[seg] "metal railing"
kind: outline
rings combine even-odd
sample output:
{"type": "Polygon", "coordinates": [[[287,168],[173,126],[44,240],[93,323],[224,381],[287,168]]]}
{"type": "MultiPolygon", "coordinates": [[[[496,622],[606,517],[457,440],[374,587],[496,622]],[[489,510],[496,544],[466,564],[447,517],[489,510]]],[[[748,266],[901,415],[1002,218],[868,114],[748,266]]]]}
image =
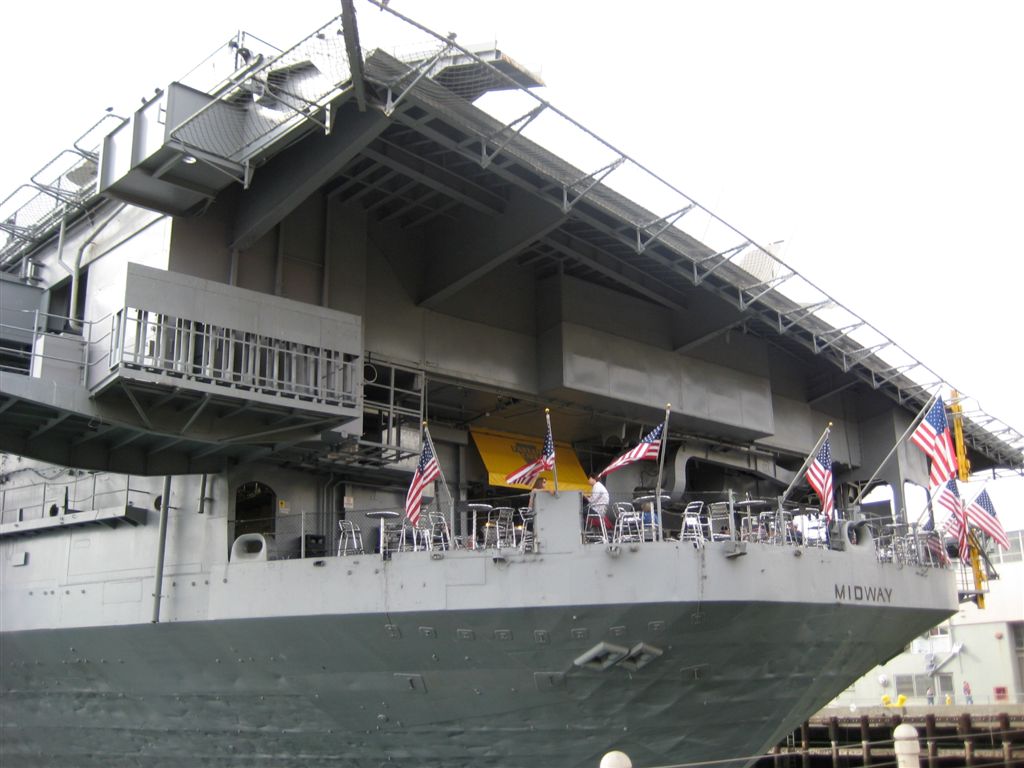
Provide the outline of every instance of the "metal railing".
{"type": "MultiPolygon", "coordinates": [[[[685,501],[663,503],[660,522],[651,500],[617,494],[608,501],[605,526],[589,519],[592,508],[580,498],[580,534],[583,545],[651,545],[660,541],[689,543],[698,550],[711,545],[842,549],[871,546],[879,562],[911,567],[949,568],[949,559],[940,554],[941,538],[924,532],[911,536],[874,538],[866,521],[837,521],[829,528],[819,524],[816,512],[807,508],[759,511],[723,500],[695,507],[685,501]]],[[[266,543],[265,560],[367,554],[390,556],[407,551],[456,549],[537,551],[530,508],[530,493],[516,493],[454,503],[453,507],[436,498],[423,506],[419,527],[410,526],[399,505],[378,509],[362,509],[348,512],[347,524],[356,526],[346,539],[337,513],[297,512],[231,522],[230,542],[245,534],[262,534],[266,543]],[[358,532],[360,539],[356,546],[351,535],[358,532]]]]}
{"type": "Polygon", "coordinates": [[[55,517],[74,512],[124,508],[129,505],[150,508],[159,491],[149,488],[132,487],[132,476],[107,473],[61,470],[52,477],[39,482],[0,487],[0,524],[23,522],[50,517],[55,517]]]}
{"type": "Polygon", "coordinates": [[[0,269],[6,269],[16,264],[55,231],[64,217],[77,215],[95,200],[98,153],[103,137],[116,126],[124,123],[124,118],[108,112],[73,142],[71,148],[63,150],[52,158],[33,175],[29,183],[20,186],[0,202],[0,230],[6,237],[0,237],[0,269]]]}
{"type": "Polygon", "coordinates": [[[22,323],[0,323],[0,336],[6,340],[0,348],[0,371],[39,377],[43,362],[60,363],[79,367],[83,385],[88,363],[87,359],[93,323],[85,321],[77,321],[82,327],[81,332],[66,332],[72,319],[66,316],[42,312],[38,310],[9,310],[15,315],[22,315],[26,321],[22,323]],[[80,349],[80,354],[69,356],[65,353],[51,351],[44,341],[47,337],[67,340],[80,349]],[[24,338],[24,342],[12,341],[17,338],[24,338]],[[50,330],[57,327],[62,330],[50,330]]]}
{"type": "Polygon", "coordinates": [[[136,368],[191,380],[241,388],[249,388],[275,395],[293,397],[329,404],[355,405],[358,401],[357,374],[354,361],[338,350],[290,341],[238,329],[234,329],[140,308],[126,307],[112,315],[109,336],[108,367],[112,371],[121,366],[136,368]]]}
{"type": "Polygon", "coordinates": [[[889,529],[875,537],[876,556],[879,562],[893,563],[899,566],[923,566],[940,568],[949,567],[951,563],[946,551],[943,536],[935,531],[911,531],[903,534],[896,529],[889,529]]]}
{"type": "Polygon", "coordinates": [[[35,310],[19,310],[28,316],[23,324],[0,324],[2,335],[23,335],[25,342],[0,347],[0,371],[39,377],[43,361],[78,366],[82,385],[89,385],[90,370],[99,366],[114,372],[121,366],[149,371],[187,380],[253,390],[331,405],[355,406],[358,402],[359,382],[356,360],[342,351],[300,343],[141,309],[127,307],[95,321],[80,321],[35,310]],[[69,340],[82,351],[76,355],[50,351],[44,340],[49,337],[69,340]],[[80,332],[65,332],[72,322],[80,327],[80,332]]]}

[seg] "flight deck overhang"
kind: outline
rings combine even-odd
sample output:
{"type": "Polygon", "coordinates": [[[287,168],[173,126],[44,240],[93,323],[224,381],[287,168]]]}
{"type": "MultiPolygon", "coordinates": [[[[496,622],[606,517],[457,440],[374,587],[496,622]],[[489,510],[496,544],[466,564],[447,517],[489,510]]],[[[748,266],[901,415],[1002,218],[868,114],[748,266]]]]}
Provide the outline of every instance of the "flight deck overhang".
{"type": "Polygon", "coordinates": [[[158,91],[157,95],[142,106],[124,123],[104,138],[99,160],[98,191],[112,198],[171,215],[188,215],[214,199],[218,193],[237,180],[240,173],[237,164],[205,154],[172,139],[172,129],[183,119],[212,102],[211,96],[178,83],[173,83],[164,91],[158,91]]]}
{"type": "MultiPolygon", "coordinates": [[[[403,59],[374,47],[355,68],[348,65],[339,17],[282,55],[246,62],[238,77],[208,94],[171,87],[162,98],[181,106],[164,126],[144,105],[133,127],[122,128],[124,146],[112,148],[100,175],[109,194],[177,214],[198,211],[234,181],[247,188],[232,201],[231,246],[241,254],[315,194],[365,213],[368,221],[411,233],[434,245],[430,267],[402,274],[419,306],[440,313],[450,312],[485,280],[506,269],[529,270],[539,277],[563,274],[625,293],[687,322],[670,345],[681,358],[698,356],[707,341],[738,334],[781,351],[809,371],[809,402],[836,405],[835,396],[852,390],[870,401],[881,395],[909,413],[916,413],[944,381],[883,334],[795,272],[765,247],[750,239],[529,90],[540,81],[526,76],[501,51],[471,51],[438,34],[425,49],[433,53],[403,59]],[[588,165],[542,147],[530,131],[549,117],[559,122],[554,127],[598,148],[599,159],[588,165]],[[520,88],[534,99],[534,107],[513,121],[500,120],[471,103],[482,88],[520,88]],[[450,220],[478,240],[452,239],[450,220]],[[348,97],[355,79],[366,97],[348,97]],[[639,177],[657,193],[635,183],[639,177]]],[[[980,411],[965,416],[966,441],[975,467],[1024,467],[1024,436],[980,411]]],[[[751,437],[769,433],[771,425],[757,424],[751,437]]]]}

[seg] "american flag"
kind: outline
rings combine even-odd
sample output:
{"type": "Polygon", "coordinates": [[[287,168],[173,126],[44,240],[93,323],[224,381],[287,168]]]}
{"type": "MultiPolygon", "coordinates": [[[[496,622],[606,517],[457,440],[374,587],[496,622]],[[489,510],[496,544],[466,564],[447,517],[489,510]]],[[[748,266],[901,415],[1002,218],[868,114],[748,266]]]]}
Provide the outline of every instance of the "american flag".
{"type": "Polygon", "coordinates": [[[950,561],[945,548],[944,536],[940,533],[929,530],[925,534],[925,544],[926,550],[930,553],[932,558],[940,565],[948,565],[950,561]]]}
{"type": "Polygon", "coordinates": [[[944,524],[944,531],[958,540],[960,559],[965,562],[969,556],[968,543],[968,529],[961,499],[955,478],[950,478],[945,483],[934,499],[934,503],[938,504],[950,512],[950,516],[944,524]]]}
{"type": "Polygon", "coordinates": [[[910,439],[929,456],[931,460],[929,477],[931,486],[939,486],[957,474],[957,461],[946,416],[943,400],[939,396],[910,439]]]}
{"type": "Polygon", "coordinates": [[[1003,549],[1010,549],[1010,544],[1003,527],[996,514],[994,506],[986,490],[982,491],[966,508],[966,519],[980,528],[997,542],[1003,549]]]}
{"type": "Polygon", "coordinates": [[[636,461],[658,458],[661,446],[661,441],[664,423],[661,423],[641,440],[634,448],[618,457],[600,473],[600,477],[606,475],[636,461]]]}
{"type": "Polygon", "coordinates": [[[934,514],[931,514],[921,528],[922,536],[925,543],[925,548],[934,562],[940,565],[947,565],[950,563],[945,546],[945,532],[934,530],[934,514]]]}
{"type": "Polygon", "coordinates": [[[551,429],[548,423],[541,456],[536,460],[527,464],[506,476],[505,483],[511,485],[532,485],[541,472],[555,468],[555,451],[551,429]]]}
{"type": "Polygon", "coordinates": [[[407,494],[405,509],[407,518],[410,524],[415,526],[419,519],[423,492],[440,474],[440,468],[438,462],[431,449],[430,440],[424,436],[421,454],[407,494]]]}
{"type": "Polygon", "coordinates": [[[828,522],[831,523],[834,509],[833,475],[832,466],[833,462],[830,445],[830,437],[826,436],[807,471],[807,477],[808,481],[821,500],[821,508],[828,522]]]}

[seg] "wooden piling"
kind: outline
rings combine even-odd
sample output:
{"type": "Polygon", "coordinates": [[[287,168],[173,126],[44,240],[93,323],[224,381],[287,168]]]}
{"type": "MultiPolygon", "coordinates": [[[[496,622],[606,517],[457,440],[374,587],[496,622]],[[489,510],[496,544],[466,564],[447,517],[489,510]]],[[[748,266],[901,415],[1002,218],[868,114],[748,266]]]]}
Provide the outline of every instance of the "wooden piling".
{"type": "Polygon", "coordinates": [[[832,715],[829,719],[829,735],[831,744],[832,768],[839,768],[839,757],[838,734],[838,718],[832,715]]]}
{"type": "Polygon", "coordinates": [[[999,730],[1001,734],[1001,740],[1003,756],[1003,762],[1004,768],[1011,768],[1012,748],[1009,713],[999,713],[997,718],[999,730]]]}
{"type": "Polygon", "coordinates": [[[860,725],[862,745],[862,764],[865,768],[871,765],[870,730],[870,719],[868,715],[860,715],[860,725]]]}
{"type": "Polygon", "coordinates": [[[801,726],[801,764],[802,768],[810,768],[811,764],[809,749],[809,737],[810,727],[808,721],[804,721],[801,726]]]}
{"type": "Polygon", "coordinates": [[[972,727],[970,713],[964,712],[959,716],[957,729],[959,735],[963,736],[965,755],[965,766],[974,766],[974,749],[973,740],[971,736],[972,727]]]}
{"type": "Polygon", "coordinates": [[[925,717],[925,725],[927,745],[928,768],[936,768],[937,764],[936,722],[934,713],[928,713],[925,717]]]}

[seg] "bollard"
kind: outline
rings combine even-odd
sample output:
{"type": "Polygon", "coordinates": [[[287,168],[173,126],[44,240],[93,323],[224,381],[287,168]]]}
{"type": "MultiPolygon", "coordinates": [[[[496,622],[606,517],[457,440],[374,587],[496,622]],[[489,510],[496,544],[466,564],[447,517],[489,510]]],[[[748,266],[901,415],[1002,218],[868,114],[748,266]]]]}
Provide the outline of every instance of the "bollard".
{"type": "Polygon", "coordinates": [[[920,747],[917,730],[911,725],[904,723],[896,727],[893,734],[897,768],[920,768],[920,747]]]}
{"type": "Polygon", "coordinates": [[[632,763],[629,757],[625,753],[615,750],[605,754],[600,761],[599,768],[632,768],[632,763]]]}

